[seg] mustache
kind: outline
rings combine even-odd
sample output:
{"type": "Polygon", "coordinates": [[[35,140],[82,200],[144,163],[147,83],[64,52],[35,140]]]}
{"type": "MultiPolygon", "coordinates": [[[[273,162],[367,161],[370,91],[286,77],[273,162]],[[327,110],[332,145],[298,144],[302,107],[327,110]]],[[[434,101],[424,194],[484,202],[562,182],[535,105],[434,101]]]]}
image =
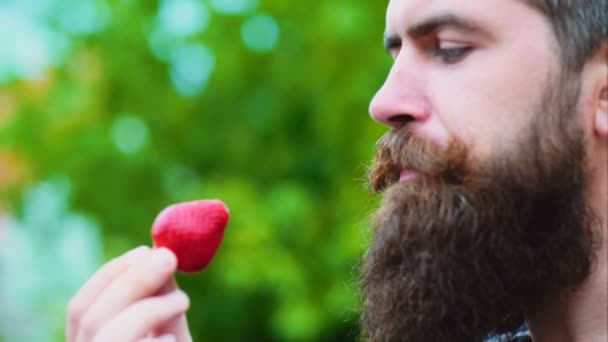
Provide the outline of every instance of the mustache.
{"type": "Polygon", "coordinates": [[[401,171],[408,170],[415,171],[424,177],[431,178],[441,177],[449,183],[455,183],[464,181],[463,177],[469,169],[468,164],[470,163],[468,150],[465,144],[455,139],[451,140],[449,144],[444,148],[429,140],[416,136],[408,126],[403,128],[394,128],[381,137],[376,145],[376,154],[373,162],[368,172],[368,184],[372,193],[381,193],[391,186],[398,182],[401,171]]]}

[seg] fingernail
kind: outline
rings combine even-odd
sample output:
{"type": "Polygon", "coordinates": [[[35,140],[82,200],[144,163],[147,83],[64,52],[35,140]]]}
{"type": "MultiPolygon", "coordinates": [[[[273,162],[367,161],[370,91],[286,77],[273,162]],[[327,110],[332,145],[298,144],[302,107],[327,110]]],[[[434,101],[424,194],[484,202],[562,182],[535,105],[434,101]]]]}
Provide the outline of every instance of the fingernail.
{"type": "Polygon", "coordinates": [[[159,248],[154,250],[153,255],[153,260],[155,264],[159,267],[164,269],[168,269],[172,267],[175,261],[175,257],[173,253],[167,249],[165,248],[159,248]]]}
{"type": "Polygon", "coordinates": [[[180,290],[176,290],[168,295],[168,299],[171,305],[176,308],[179,309],[184,309],[188,307],[189,303],[189,299],[187,295],[182,291],[180,290]]]}
{"type": "Polygon", "coordinates": [[[177,342],[175,335],[169,334],[161,336],[156,339],[157,342],[177,342]]]}

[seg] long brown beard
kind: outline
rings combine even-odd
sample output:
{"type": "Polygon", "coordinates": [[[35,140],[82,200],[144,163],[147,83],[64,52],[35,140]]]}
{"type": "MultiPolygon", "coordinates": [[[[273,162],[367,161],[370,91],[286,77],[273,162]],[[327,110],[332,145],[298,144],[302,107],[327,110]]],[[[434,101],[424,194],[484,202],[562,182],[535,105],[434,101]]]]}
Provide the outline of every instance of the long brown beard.
{"type": "Polygon", "coordinates": [[[497,158],[481,162],[472,159],[465,144],[454,141],[446,151],[415,137],[406,128],[390,131],[379,143],[377,156],[370,173],[370,186],[374,192],[384,192],[383,201],[373,220],[373,241],[363,261],[361,281],[363,299],[362,330],[364,339],[372,341],[447,342],[481,341],[490,335],[511,330],[522,324],[524,312],[533,312],[546,296],[577,286],[588,276],[592,264],[595,239],[592,228],[594,217],[585,195],[586,179],[583,134],[579,123],[573,117],[578,96],[577,91],[563,89],[547,93],[543,99],[540,113],[519,140],[521,145],[497,158]],[[406,183],[396,183],[402,169],[419,170],[419,177],[406,183]]]}

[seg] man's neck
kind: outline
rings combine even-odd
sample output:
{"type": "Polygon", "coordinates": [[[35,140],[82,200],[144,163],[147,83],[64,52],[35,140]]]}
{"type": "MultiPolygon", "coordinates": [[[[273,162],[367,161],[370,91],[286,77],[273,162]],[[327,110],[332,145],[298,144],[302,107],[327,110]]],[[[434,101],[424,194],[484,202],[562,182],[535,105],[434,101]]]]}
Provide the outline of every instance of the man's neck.
{"type": "Polygon", "coordinates": [[[606,221],[608,214],[603,210],[602,217],[602,245],[596,255],[596,262],[588,279],[577,289],[566,291],[550,299],[533,315],[526,315],[527,320],[534,342],[608,342],[608,245],[606,221]]]}

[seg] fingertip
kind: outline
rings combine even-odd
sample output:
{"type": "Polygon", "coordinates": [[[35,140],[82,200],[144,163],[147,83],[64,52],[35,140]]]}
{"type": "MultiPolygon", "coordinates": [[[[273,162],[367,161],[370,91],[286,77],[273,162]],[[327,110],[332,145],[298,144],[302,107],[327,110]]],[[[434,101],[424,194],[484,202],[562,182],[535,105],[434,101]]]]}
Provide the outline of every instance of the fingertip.
{"type": "Polygon", "coordinates": [[[172,306],[177,310],[186,310],[189,308],[190,302],[189,297],[181,290],[178,289],[174,291],[167,295],[167,298],[171,306],[172,306]]]}
{"type": "Polygon", "coordinates": [[[170,250],[164,247],[160,247],[152,250],[151,254],[151,258],[149,259],[154,270],[161,271],[163,275],[168,275],[175,272],[177,269],[178,263],[177,258],[174,253],[170,250]]]}
{"type": "Polygon", "coordinates": [[[170,265],[174,265],[174,267],[177,267],[177,257],[173,251],[165,247],[157,247],[159,248],[155,248],[155,253],[159,254],[161,258],[165,259],[170,265]]]}

